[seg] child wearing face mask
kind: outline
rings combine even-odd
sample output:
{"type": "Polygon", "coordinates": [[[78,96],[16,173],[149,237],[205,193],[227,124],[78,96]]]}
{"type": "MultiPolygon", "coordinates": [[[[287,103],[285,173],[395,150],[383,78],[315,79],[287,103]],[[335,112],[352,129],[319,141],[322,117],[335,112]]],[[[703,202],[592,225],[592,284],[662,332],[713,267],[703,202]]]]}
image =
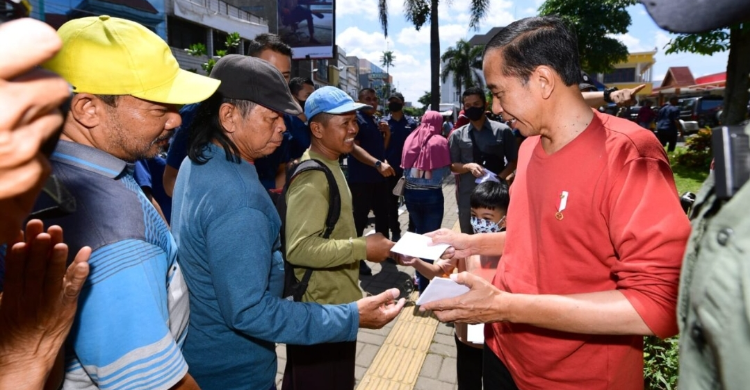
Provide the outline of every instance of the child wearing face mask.
{"type": "MultiPolygon", "coordinates": [[[[505,231],[505,221],[510,199],[507,183],[489,180],[477,185],[470,197],[471,209],[471,223],[475,234],[484,233],[495,233],[505,231]]],[[[401,258],[403,264],[412,266],[424,276],[431,279],[437,276],[447,277],[456,267],[460,273],[465,271],[477,274],[491,282],[499,261],[499,256],[482,256],[476,255],[464,259],[438,260],[433,265],[418,258],[401,258]]],[[[468,324],[455,323],[455,334],[457,353],[457,377],[459,390],[482,390],[482,364],[483,344],[470,343],[467,338],[468,324]]]]}

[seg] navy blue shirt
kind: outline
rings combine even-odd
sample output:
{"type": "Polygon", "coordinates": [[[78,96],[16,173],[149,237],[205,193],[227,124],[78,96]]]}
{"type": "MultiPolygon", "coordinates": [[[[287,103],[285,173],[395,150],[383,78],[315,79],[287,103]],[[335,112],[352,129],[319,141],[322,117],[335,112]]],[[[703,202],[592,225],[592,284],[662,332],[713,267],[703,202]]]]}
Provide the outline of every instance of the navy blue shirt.
{"type": "Polygon", "coordinates": [[[308,125],[296,116],[288,115],[284,115],[284,121],[287,129],[287,133],[291,136],[289,148],[289,161],[299,159],[310,146],[311,144],[311,134],[308,125]]]}
{"type": "Polygon", "coordinates": [[[403,176],[403,169],[401,168],[402,154],[403,149],[406,139],[417,126],[416,121],[410,117],[405,115],[398,121],[389,116],[385,119],[388,123],[391,130],[391,135],[389,144],[385,151],[385,158],[388,162],[388,164],[394,168],[397,177],[403,176]]]}
{"type": "MultiPolygon", "coordinates": [[[[375,158],[381,161],[385,160],[385,152],[384,139],[382,134],[379,130],[375,118],[357,111],[357,120],[359,127],[359,131],[355,139],[363,149],[375,158]]],[[[348,182],[357,183],[378,183],[384,180],[383,176],[375,168],[360,162],[350,154],[348,160],[348,182]]]]}
{"type": "Polygon", "coordinates": [[[171,221],[171,213],[172,199],[165,192],[162,179],[166,163],[166,158],[157,156],[151,159],[139,160],[136,162],[133,175],[135,180],[141,188],[146,187],[150,189],[151,194],[161,209],[167,221],[171,221]]]}
{"type": "Polygon", "coordinates": [[[182,120],[181,126],[176,129],[171,141],[166,160],[166,165],[178,170],[183,160],[187,157],[189,145],[189,134],[188,129],[194,120],[199,104],[196,103],[184,106],[180,111],[180,113],[182,120]]]}
{"type": "Polygon", "coordinates": [[[680,111],[679,107],[668,104],[659,110],[657,117],[657,130],[665,130],[676,131],[677,127],[675,122],[680,118],[680,111]]]}

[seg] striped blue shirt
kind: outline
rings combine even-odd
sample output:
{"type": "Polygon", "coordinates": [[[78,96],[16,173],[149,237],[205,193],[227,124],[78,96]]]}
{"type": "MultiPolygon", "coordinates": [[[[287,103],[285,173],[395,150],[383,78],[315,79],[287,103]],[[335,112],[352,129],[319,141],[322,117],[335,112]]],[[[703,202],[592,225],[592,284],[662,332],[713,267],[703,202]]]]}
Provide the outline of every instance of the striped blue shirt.
{"type": "MultiPolygon", "coordinates": [[[[82,246],[90,246],[93,250],[90,260],[90,275],[81,294],[78,311],[67,344],[64,389],[168,389],[184,377],[188,368],[180,350],[187,333],[189,309],[187,290],[176,257],[176,244],[165,223],[142,192],[132,176],[133,166],[102,151],[76,143],[61,141],[51,159],[54,173],[77,200],[77,211],[69,216],[45,220],[45,226],[56,224],[63,228],[65,241],[70,247],[69,262],[82,246]]],[[[45,208],[45,200],[42,196],[34,209],[45,208]]]]}

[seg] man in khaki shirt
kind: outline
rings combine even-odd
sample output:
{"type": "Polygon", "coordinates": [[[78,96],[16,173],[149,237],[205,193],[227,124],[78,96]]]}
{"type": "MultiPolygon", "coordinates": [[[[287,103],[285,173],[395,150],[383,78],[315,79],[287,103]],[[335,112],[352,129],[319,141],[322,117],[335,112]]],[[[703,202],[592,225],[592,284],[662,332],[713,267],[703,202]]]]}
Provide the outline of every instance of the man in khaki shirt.
{"type": "MultiPolygon", "coordinates": [[[[305,114],[309,121],[312,141],[310,149],[303,154],[301,161],[315,159],[325,165],[334,175],[341,198],[341,210],[339,219],[329,238],[322,238],[329,204],[329,192],[327,180],[323,172],[311,171],[300,174],[289,186],[286,195],[287,211],[285,225],[287,260],[296,267],[296,277],[301,280],[307,268],[314,269],[302,302],[339,304],[353,302],[363,297],[358,284],[359,260],[364,259],[381,262],[387,258],[394,243],[378,233],[365,237],[358,237],[353,218],[351,193],[338,163],[339,155],[351,153],[358,130],[355,111],[369,106],[354,102],[345,92],[333,87],[324,87],[311,94],[305,105],[305,114]]],[[[314,389],[354,389],[354,373],[356,341],[337,343],[328,343],[309,346],[287,345],[287,362],[282,390],[314,389]]]]}

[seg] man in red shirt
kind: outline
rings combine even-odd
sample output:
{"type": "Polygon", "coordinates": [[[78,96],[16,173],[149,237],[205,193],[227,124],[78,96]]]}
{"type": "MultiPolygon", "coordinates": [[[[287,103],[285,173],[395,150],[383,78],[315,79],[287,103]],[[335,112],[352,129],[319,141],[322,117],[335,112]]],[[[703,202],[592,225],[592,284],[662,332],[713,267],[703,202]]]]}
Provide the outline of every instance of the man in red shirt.
{"type": "Polygon", "coordinates": [[[424,305],[422,310],[434,310],[440,320],[488,324],[485,328],[487,346],[484,357],[485,389],[643,389],[642,335],[672,336],[678,332],[675,315],[680,265],[691,226],[681,208],[666,153],[654,136],[631,121],[598,113],[586,104],[577,86],[580,70],[576,36],[557,17],[540,17],[520,20],[503,29],[486,46],[483,65],[487,85],[493,95],[493,112],[500,113],[528,139],[521,146],[507,217],[507,237],[502,233],[467,236],[443,230],[431,234],[435,241],[452,244],[447,257],[471,254],[503,255],[492,284],[472,274],[460,273],[456,280],[472,289],[461,296],[424,305]]]}

